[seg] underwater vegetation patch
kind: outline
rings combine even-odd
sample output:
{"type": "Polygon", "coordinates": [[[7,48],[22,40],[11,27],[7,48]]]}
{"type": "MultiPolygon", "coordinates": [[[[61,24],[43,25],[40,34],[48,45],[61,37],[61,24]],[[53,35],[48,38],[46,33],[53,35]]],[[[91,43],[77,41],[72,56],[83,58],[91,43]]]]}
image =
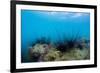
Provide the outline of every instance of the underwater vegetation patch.
{"type": "Polygon", "coordinates": [[[66,37],[67,38],[63,38],[62,42],[61,40],[57,40],[56,42],[52,42],[51,40],[46,38],[47,37],[43,37],[38,39],[37,39],[31,47],[29,47],[29,54],[28,52],[29,57],[28,55],[29,62],[40,62],[55,61],[61,61],[76,60],[85,60],[90,59],[90,46],[89,48],[90,41],[84,38],[70,38],[70,39],[66,37]]]}

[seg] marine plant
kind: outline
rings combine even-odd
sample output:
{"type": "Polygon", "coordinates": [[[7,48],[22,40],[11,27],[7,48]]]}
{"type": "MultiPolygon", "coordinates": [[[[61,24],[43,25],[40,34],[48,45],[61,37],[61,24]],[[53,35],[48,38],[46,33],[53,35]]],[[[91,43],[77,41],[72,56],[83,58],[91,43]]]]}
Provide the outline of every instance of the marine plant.
{"type": "Polygon", "coordinates": [[[51,40],[50,42],[50,38],[42,37],[40,38],[38,38],[36,39],[36,43],[45,44],[50,44],[51,40]]]}
{"type": "Polygon", "coordinates": [[[65,37],[61,39],[64,39],[61,41],[62,40],[58,40],[56,44],[57,44],[57,49],[62,52],[66,52],[66,51],[70,50],[75,47],[76,43],[78,39],[76,36],[76,38],[72,37],[72,38],[65,37]]]}
{"type": "MultiPolygon", "coordinates": [[[[46,61],[58,61],[73,60],[80,60],[89,59],[90,57],[90,50],[89,52],[90,48],[88,47],[87,48],[87,43],[88,43],[91,41],[77,37],[80,35],[73,36],[71,37],[69,37],[65,35],[61,36],[63,37],[58,38],[55,42],[51,41],[51,39],[49,38],[43,37],[36,39],[36,40],[32,46],[31,48],[30,46],[30,58],[31,56],[30,60],[32,60],[34,62],[38,62],[43,61],[41,62],[46,61]]],[[[88,44],[89,47],[90,45],[88,44]]]]}

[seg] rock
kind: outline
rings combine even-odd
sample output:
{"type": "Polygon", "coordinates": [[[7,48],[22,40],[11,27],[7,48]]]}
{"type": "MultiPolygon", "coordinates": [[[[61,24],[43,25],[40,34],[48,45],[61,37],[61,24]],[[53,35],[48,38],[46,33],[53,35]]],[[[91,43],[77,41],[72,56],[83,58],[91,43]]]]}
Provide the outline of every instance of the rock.
{"type": "Polygon", "coordinates": [[[51,48],[53,49],[50,49],[48,53],[45,55],[44,60],[47,61],[59,61],[60,59],[60,51],[55,50],[57,49],[51,48]]]}
{"type": "Polygon", "coordinates": [[[63,54],[63,57],[62,55],[61,60],[81,60],[88,59],[90,54],[89,51],[89,49],[85,48],[81,50],[77,48],[76,48],[72,50],[63,54]]]}

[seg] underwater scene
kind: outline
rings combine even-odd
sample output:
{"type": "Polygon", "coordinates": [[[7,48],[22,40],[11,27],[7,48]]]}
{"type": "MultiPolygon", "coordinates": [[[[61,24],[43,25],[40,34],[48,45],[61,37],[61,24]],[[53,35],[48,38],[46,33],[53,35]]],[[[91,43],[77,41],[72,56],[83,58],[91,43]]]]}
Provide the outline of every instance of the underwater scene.
{"type": "Polygon", "coordinates": [[[90,13],[84,12],[77,12],[59,11],[54,11],[36,10],[21,10],[21,61],[22,63],[39,62],[59,61],[64,61],[81,60],[89,60],[90,58],[90,13]]]}

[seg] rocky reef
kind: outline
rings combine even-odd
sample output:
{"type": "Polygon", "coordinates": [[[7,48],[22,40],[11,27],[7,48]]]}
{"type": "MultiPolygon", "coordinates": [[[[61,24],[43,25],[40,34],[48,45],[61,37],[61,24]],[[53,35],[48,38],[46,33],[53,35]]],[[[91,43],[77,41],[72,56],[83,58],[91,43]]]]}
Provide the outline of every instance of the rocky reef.
{"type": "Polygon", "coordinates": [[[42,39],[38,39],[30,48],[29,46],[29,60],[32,62],[39,62],[54,61],[61,61],[76,60],[85,60],[90,59],[90,41],[82,38],[80,39],[65,39],[62,41],[58,41],[54,43],[47,40],[48,39],[43,38],[42,39]]]}

